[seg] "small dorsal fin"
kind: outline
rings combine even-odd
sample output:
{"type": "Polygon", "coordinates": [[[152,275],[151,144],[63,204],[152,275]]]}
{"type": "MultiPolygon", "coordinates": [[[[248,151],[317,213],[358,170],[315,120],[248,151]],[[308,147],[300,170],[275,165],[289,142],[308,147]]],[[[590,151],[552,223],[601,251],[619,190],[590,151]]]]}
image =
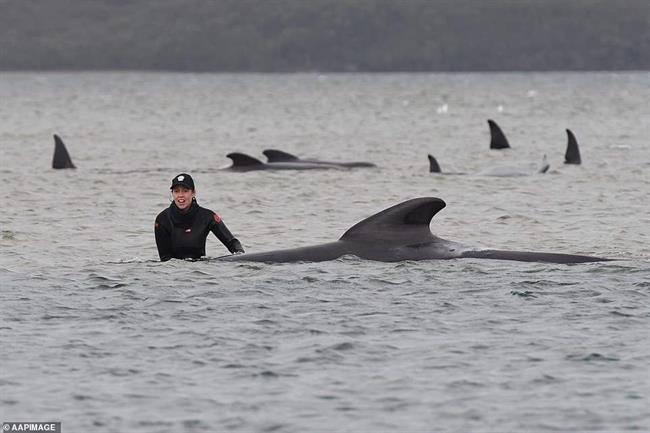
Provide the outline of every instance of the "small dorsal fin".
{"type": "Polygon", "coordinates": [[[255,158],[245,154],[236,152],[225,155],[233,161],[232,167],[238,167],[259,165],[263,165],[263,162],[255,158]]]}
{"type": "Polygon", "coordinates": [[[298,161],[299,158],[289,153],[283,151],[272,149],[267,149],[262,152],[267,158],[269,162],[273,163],[274,162],[279,162],[298,161]]]}
{"type": "Polygon", "coordinates": [[[574,135],[571,130],[567,129],[566,130],[568,138],[567,147],[565,155],[565,159],[564,163],[567,164],[577,164],[577,165],[581,164],[581,158],[579,149],[577,141],[574,135]]]}
{"type": "Polygon", "coordinates": [[[441,173],[441,169],[435,157],[434,157],[430,154],[428,154],[430,169],[429,171],[433,173],[441,173]]]}
{"type": "Polygon", "coordinates": [[[542,174],[547,172],[549,170],[550,166],[549,162],[548,164],[547,156],[548,155],[544,154],[542,163],[538,171],[538,173],[542,174]]]}
{"type": "Polygon", "coordinates": [[[62,140],[58,135],[54,134],[55,147],[52,165],[52,169],[61,169],[76,168],[72,162],[69,154],[67,150],[65,145],[62,140]]]}
{"type": "Polygon", "coordinates": [[[433,216],[446,206],[445,202],[441,199],[432,197],[424,197],[406,201],[382,211],[358,223],[345,232],[339,240],[372,241],[380,240],[389,243],[393,242],[403,244],[424,242],[433,238],[429,225],[433,216]]]}
{"type": "Polygon", "coordinates": [[[488,124],[489,124],[491,140],[490,145],[490,149],[499,149],[510,148],[510,145],[508,141],[503,132],[497,123],[490,119],[488,119],[488,124]]]}

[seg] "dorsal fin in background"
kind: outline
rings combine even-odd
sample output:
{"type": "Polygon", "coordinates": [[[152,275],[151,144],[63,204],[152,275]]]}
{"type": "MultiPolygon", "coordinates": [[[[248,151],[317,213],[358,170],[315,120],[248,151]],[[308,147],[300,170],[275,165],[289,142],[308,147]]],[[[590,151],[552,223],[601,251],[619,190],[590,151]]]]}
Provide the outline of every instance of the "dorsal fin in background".
{"type": "Polygon", "coordinates": [[[542,163],[538,171],[538,173],[542,174],[547,172],[549,170],[550,166],[549,162],[548,164],[547,156],[548,155],[544,154],[542,163]]]}
{"type": "Polygon", "coordinates": [[[498,124],[492,120],[488,118],[488,124],[489,124],[491,140],[490,145],[490,149],[498,149],[511,148],[508,141],[498,124]]]}
{"type": "Polygon", "coordinates": [[[55,147],[52,165],[52,169],[61,169],[76,168],[72,162],[69,154],[67,150],[65,145],[62,140],[58,135],[54,134],[55,147]]]}
{"type": "Polygon", "coordinates": [[[429,172],[436,173],[441,173],[441,169],[436,159],[430,154],[428,154],[428,156],[430,168],[429,172]]]}
{"type": "Polygon", "coordinates": [[[262,152],[267,158],[268,162],[272,163],[275,162],[279,162],[298,161],[299,158],[289,153],[278,150],[272,149],[267,149],[262,152]]]}
{"type": "Polygon", "coordinates": [[[579,149],[577,141],[574,135],[571,130],[567,129],[566,130],[568,138],[567,147],[565,155],[565,159],[564,164],[581,164],[581,158],[579,149]]]}
{"type": "Polygon", "coordinates": [[[258,165],[263,165],[263,162],[255,158],[245,154],[236,152],[225,155],[233,161],[233,167],[238,167],[258,165]]]}
{"type": "Polygon", "coordinates": [[[420,243],[428,241],[434,238],[430,230],[429,225],[434,215],[444,208],[446,204],[442,199],[431,197],[424,197],[409,200],[384,210],[358,223],[345,232],[339,240],[371,241],[375,242],[379,240],[389,243],[393,242],[401,244],[420,243]]]}

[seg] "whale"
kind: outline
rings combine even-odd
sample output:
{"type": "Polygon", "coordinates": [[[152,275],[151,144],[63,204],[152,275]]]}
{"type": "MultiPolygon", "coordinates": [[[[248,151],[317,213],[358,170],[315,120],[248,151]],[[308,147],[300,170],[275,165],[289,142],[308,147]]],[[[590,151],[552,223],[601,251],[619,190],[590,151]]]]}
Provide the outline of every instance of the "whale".
{"type": "Polygon", "coordinates": [[[567,146],[565,154],[565,164],[572,164],[581,165],[581,158],[579,149],[577,141],[575,136],[570,129],[566,129],[567,137],[567,146]]]}
{"type": "Polygon", "coordinates": [[[76,168],[72,161],[64,143],[58,135],[54,134],[55,147],[54,152],[52,164],[52,169],[72,169],[76,168]]]}
{"type": "Polygon", "coordinates": [[[350,228],[336,241],[317,245],[255,253],[248,253],[219,257],[218,260],[231,261],[278,263],[330,261],[349,255],[372,261],[389,262],[454,259],[487,259],[566,264],[607,261],[611,259],[582,255],[542,252],[512,251],[471,247],[435,236],[430,229],[430,224],[433,217],[446,206],[445,200],[434,197],[421,197],[408,200],[388,208],[361,221],[350,228]]]}
{"type": "Polygon", "coordinates": [[[490,149],[505,149],[511,147],[505,135],[499,126],[494,120],[488,119],[487,121],[489,126],[490,134],[490,149]]]}
{"type": "Polygon", "coordinates": [[[265,170],[314,170],[341,169],[341,167],[335,165],[321,164],[305,162],[273,162],[265,163],[249,155],[237,152],[233,152],[225,155],[232,160],[232,165],[224,169],[230,171],[243,172],[265,170]]]}
{"type": "Polygon", "coordinates": [[[307,159],[298,157],[290,153],[275,149],[265,149],[262,153],[266,156],[269,163],[285,162],[296,163],[307,163],[314,164],[333,165],[350,168],[361,167],[377,167],[373,163],[361,161],[343,162],[325,161],[309,158],[307,159]]]}
{"type": "Polygon", "coordinates": [[[524,167],[498,166],[488,168],[475,173],[459,172],[443,172],[438,162],[434,156],[428,153],[429,167],[429,172],[438,174],[449,175],[466,175],[470,174],[478,176],[507,177],[519,177],[546,173],[550,167],[545,154],[541,164],[534,170],[524,167]]]}

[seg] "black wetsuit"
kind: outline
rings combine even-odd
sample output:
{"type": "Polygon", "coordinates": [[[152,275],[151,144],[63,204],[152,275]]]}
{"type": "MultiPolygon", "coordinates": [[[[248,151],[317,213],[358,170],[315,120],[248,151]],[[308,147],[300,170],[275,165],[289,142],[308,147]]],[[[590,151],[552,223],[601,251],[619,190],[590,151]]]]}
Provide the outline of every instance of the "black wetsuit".
{"type": "Polygon", "coordinates": [[[241,244],[238,239],[233,236],[221,219],[219,215],[208,209],[199,206],[195,199],[186,213],[182,213],[173,201],[168,209],[164,209],[155,219],[155,237],[158,250],[161,261],[166,261],[172,258],[185,259],[189,258],[196,259],[206,255],[205,250],[206,238],[211,230],[231,253],[244,252],[241,244]]]}

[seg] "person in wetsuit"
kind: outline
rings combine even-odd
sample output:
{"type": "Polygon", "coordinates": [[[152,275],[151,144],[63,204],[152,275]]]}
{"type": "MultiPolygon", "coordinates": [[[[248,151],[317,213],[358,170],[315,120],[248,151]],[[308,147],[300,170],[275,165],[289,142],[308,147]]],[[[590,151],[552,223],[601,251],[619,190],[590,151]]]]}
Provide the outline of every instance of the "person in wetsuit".
{"type": "Polygon", "coordinates": [[[211,230],[232,254],[245,253],[239,240],[232,235],[218,214],[208,209],[199,206],[196,200],[196,194],[194,182],[190,175],[183,173],[173,178],[171,186],[171,192],[173,200],[169,207],[160,212],[156,218],[154,228],[156,244],[161,261],[166,261],[172,258],[183,259],[197,259],[206,255],[205,250],[206,238],[211,230]]]}

